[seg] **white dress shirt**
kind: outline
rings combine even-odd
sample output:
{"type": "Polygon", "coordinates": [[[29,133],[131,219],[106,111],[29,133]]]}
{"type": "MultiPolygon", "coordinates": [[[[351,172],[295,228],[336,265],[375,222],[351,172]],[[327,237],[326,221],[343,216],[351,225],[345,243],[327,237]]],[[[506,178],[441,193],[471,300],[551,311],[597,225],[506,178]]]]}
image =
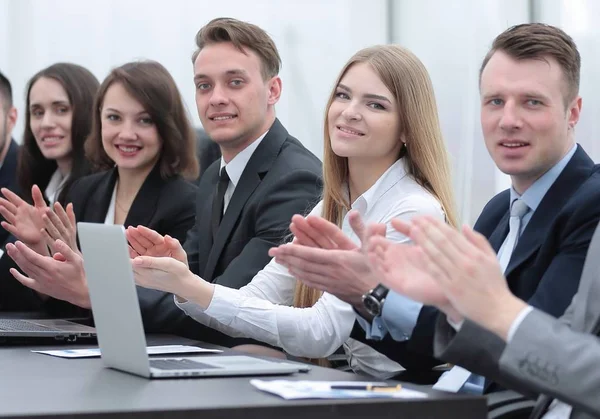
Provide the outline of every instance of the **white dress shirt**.
{"type": "Polygon", "coordinates": [[[44,194],[50,203],[51,207],[55,203],[65,183],[69,177],[69,175],[63,176],[61,172],[57,169],[52,175],[50,179],[48,184],[45,189],[44,194]]]}
{"type": "Polygon", "coordinates": [[[115,211],[117,187],[118,182],[115,182],[115,186],[113,191],[105,219],[104,224],[110,225],[114,225],[115,221],[115,211]]]}
{"type": "Polygon", "coordinates": [[[224,214],[232,197],[235,189],[248,163],[254,152],[268,132],[268,130],[256,140],[239,153],[228,163],[226,163],[223,157],[221,157],[219,174],[224,167],[226,170],[230,180],[224,196],[224,201],[223,212],[224,214]]]}
{"type": "MultiPolygon", "coordinates": [[[[206,310],[189,301],[181,303],[175,299],[177,305],[189,315],[201,323],[235,337],[250,337],[281,348],[291,355],[313,358],[327,357],[344,344],[350,365],[357,371],[363,371],[379,377],[392,375],[403,367],[369,347],[349,338],[355,319],[355,313],[350,305],[327,293],[323,294],[313,307],[305,308],[292,307],[296,279],[285,268],[273,259],[249,284],[238,290],[216,285],[211,303],[206,310]]],[[[401,159],[391,166],[370,189],[358,198],[352,205],[363,217],[367,223],[375,222],[387,224],[387,237],[394,242],[407,242],[407,238],[395,230],[390,223],[393,218],[408,220],[414,216],[429,214],[444,220],[444,213],[438,201],[406,173],[405,162],[401,159]]],[[[342,224],[342,231],[358,244],[359,240],[353,232],[346,216],[342,224]]],[[[321,215],[323,205],[321,201],[310,214],[321,215]]]]}

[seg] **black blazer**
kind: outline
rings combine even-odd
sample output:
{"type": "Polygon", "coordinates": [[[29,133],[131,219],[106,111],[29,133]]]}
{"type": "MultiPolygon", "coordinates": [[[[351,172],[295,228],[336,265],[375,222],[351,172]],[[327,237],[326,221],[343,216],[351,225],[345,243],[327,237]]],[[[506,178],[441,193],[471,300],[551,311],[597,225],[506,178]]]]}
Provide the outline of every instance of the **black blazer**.
{"type": "MultiPolygon", "coordinates": [[[[211,227],[212,202],[219,176],[220,160],[216,161],[208,168],[200,179],[196,207],[196,225],[189,231],[185,246],[191,271],[210,282],[238,289],[248,283],[271,259],[268,255],[269,249],[282,243],[289,234],[289,225],[293,214],[306,214],[318,201],[322,190],[321,171],[321,162],[296,139],[290,136],[280,121],[276,120],[249,160],[237,185],[222,220],[214,242],[211,227]]],[[[181,331],[185,336],[227,344],[229,338],[207,329],[201,336],[190,335],[189,331],[181,331]]]]}
{"type": "MultiPolygon", "coordinates": [[[[125,227],[143,225],[154,230],[163,235],[167,234],[183,242],[189,229],[194,224],[197,187],[178,176],[166,180],[161,177],[158,164],[156,165],[144,182],[134,200],[124,223],[125,227]]],[[[116,168],[106,171],[86,176],[74,183],[67,197],[67,202],[72,202],[77,221],[104,223],[118,176],[116,168]]],[[[174,304],[172,295],[159,291],[138,287],[137,290],[146,332],[166,332],[185,317],[174,304]]],[[[50,299],[45,306],[52,315],[63,317],[83,317],[89,315],[88,311],[59,300],[50,299]]]]}
{"type": "MultiPolygon", "coordinates": [[[[507,280],[511,292],[531,305],[557,317],[563,314],[577,290],[587,250],[596,226],[600,220],[600,167],[595,164],[579,145],[571,160],[546,194],[520,237],[506,271],[507,280]]],[[[389,335],[380,342],[368,341],[362,328],[355,326],[352,336],[366,343],[400,363],[406,368],[425,370],[438,363],[433,357],[433,339],[438,312],[435,308],[427,306],[422,309],[411,339],[405,342],[395,342],[389,335]]],[[[492,198],[485,207],[473,228],[487,237],[495,251],[498,251],[508,233],[510,191],[506,190],[492,198]]]]}
{"type": "MultiPolygon", "coordinates": [[[[17,169],[19,149],[21,147],[12,139],[11,139],[9,148],[0,168],[0,188],[8,188],[13,192],[19,194],[19,191],[17,179],[17,169]]],[[[3,250],[10,235],[5,229],[0,226],[0,245],[3,250]]],[[[4,220],[4,218],[0,216],[0,220],[4,220]]]]}
{"type": "Polygon", "coordinates": [[[219,145],[210,138],[204,130],[200,128],[196,128],[196,152],[198,159],[200,168],[199,175],[195,183],[199,184],[200,179],[208,167],[215,161],[220,159],[221,153],[219,145]]]}

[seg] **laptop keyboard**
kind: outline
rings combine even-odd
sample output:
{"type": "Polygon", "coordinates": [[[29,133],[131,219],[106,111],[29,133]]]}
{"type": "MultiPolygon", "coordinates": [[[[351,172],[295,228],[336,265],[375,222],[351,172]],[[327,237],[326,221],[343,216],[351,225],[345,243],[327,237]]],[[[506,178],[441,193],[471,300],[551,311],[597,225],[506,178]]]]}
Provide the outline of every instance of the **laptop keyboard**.
{"type": "Polygon", "coordinates": [[[47,332],[53,330],[53,329],[30,322],[20,320],[2,319],[0,321],[0,331],[38,331],[47,332]]]}
{"type": "Polygon", "coordinates": [[[157,360],[150,360],[150,365],[151,367],[163,370],[174,370],[197,369],[217,369],[222,367],[216,366],[186,359],[159,359],[157,360]]]}

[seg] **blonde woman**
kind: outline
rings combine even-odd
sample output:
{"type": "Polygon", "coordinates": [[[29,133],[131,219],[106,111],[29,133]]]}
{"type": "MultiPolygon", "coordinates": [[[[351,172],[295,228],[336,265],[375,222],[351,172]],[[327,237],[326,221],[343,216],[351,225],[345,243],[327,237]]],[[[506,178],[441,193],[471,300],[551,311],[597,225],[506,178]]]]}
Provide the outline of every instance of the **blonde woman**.
{"type": "MultiPolygon", "coordinates": [[[[343,232],[358,242],[348,223],[348,211],[355,208],[367,222],[383,223],[388,226],[388,238],[397,242],[409,240],[390,227],[393,218],[409,219],[416,215],[428,214],[457,225],[451,189],[448,158],[441,135],[432,85],[425,67],[412,53],[398,46],[388,45],[368,48],[356,53],[342,69],[328,103],[325,116],[324,189],[323,198],[311,212],[340,227],[343,232]]],[[[128,229],[128,237],[133,248],[139,255],[133,261],[136,280],[142,286],[172,292],[179,307],[199,322],[235,337],[249,337],[281,348],[290,355],[311,358],[325,358],[344,344],[351,365],[355,370],[381,377],[393,376],[402,367],[369,348],[348,340],[356,317],[352,306],[332,295],[308,287],[294,277],[285,266],[273,260],[247,285],[238,290],[209,283],[188,271],[185,252],[176,242],[142,227],[128,229]]]]}

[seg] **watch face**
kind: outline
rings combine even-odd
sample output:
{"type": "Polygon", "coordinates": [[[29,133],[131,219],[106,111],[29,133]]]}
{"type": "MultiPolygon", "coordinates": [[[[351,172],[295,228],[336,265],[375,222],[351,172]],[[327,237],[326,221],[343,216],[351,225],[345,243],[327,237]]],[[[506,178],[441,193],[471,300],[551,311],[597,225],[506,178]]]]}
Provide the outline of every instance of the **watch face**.
{"type": "Polygon", "coordinates": [[[376,316],[380,314],[380,309],[381,307],[380,303],[376,298],[371,295],[366,295],[363,301],[363,303],[365,308],[370,315],[376,316]]]}

